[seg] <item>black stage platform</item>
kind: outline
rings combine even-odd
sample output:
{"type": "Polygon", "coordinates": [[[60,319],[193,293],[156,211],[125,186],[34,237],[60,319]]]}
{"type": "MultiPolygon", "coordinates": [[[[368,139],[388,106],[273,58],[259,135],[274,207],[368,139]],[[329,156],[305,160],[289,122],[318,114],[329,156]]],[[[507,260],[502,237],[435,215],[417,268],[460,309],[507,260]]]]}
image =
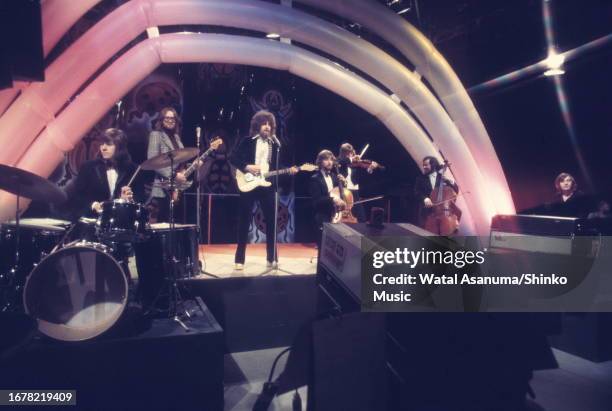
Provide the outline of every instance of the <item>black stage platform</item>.
{"type": "Polygon", "coordinates": [[[55,341],[42,337],[37,337],[27,345],[0,364],[0,386],[4,389],[65,389],[76,390],[77,406],[69,409],[93,410],[223,410],[223,330],[207,309],[186,322],[191,331],[187,331],[174,321],[167,319],[155,319],[146,324],[139,323],[123,324],[123,329],[142,330],[127,336],[119,336],[121,331],[89,341],[71,343],[55,341]]]}

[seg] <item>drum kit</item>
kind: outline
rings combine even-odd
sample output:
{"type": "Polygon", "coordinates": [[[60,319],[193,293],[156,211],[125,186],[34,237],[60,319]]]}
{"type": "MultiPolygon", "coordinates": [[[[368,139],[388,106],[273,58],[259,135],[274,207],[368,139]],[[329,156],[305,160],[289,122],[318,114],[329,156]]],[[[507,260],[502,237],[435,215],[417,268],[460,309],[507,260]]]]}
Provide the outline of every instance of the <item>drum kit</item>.
{"type": "MultiPolygon", "coordinates": [[[[191,315],[185,308],[178,285],[180,281],[198,275],[201,271],[198,249],[198,227],[194,225],[175,224],[173,199],[170,195],[170,223],[149,224],[147,208],[142,204],[119,199],[104,202],[97,218],[82,217],[77,223],[47,218],[20,219],[19,200],[23,198],[55,204],[66,202],[66,194],[54,184],[39,176],[14,167],[0,165],[0,189],[18,196],[14,220],[0,225],[0,311],[24,311],[37,321],[39,331],[53,339],[65,341],[81,341],[96,337],[110,330],[124,314],[132,295],[127,263],[121,259],[126,256],[116,252],[123,246],[134,247],[139,278],[139,292],[144,313],[149,313],[158,308],[162,299],[167,303],[162,311],[188,331],[189,327],[182,321],[191,315]]],[[[174,176],[175,166],[193,158],[198,154],[198,149],[178,149],[155,157],[141,164],[136,172],[171,167],[174,176]]],[[[174,187],[174,178],[167,182],[171,191],[174,187]]]]}

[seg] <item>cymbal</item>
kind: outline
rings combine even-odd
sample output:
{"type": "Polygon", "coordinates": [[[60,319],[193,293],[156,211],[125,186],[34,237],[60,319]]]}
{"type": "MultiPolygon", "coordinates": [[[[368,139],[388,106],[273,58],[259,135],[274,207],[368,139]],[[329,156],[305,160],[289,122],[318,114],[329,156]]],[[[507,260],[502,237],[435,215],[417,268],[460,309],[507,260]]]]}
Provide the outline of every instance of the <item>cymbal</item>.
{"type": "Polygon", "coordinates": [[[165,153],[160,154],[147,160],[140,165],[141,169],[146,170],[158,170],[162,168],[169,167],[171,164],[171,157],[173,158],[174,166],[176,166],[195,157],[199,154],[198,148],[181,148],[183,149],[178,149],[165,153]]]}
{"type": "Polygon", "coordinates": [[[16,195],[33,200],[56,204],[66,201],[66,195],[58,186],[44,178],[30,172],[18,168],[0,164],[0,190],[4,190],[16,195]]]}

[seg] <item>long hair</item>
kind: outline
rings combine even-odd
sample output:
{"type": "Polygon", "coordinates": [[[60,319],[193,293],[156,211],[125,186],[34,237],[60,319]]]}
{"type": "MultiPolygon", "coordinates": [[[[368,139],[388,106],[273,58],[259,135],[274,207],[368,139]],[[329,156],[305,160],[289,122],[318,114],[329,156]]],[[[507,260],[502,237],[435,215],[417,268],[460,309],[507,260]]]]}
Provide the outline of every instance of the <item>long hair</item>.
{"type": "MultiPolygon", "coordinates": [[[[115,151],[111,161],[110,159],[112,165],[117,168],[123,168],[132,161],[127,146],[127,136],[121,129],[115,128],[107,128],[98,139],[102,145],[104,143],[115,146],[115,151]]],[[[98,152],[98,158],[102,158],[101,152],[98,152]]]]}
{"type": "Polygon", "coordinates": [[[560,185],[561,182],[568,177],[572,179],[572,184],[570,189],[571,193],[573,193],[577,191],[578,186],[574,177],[568,173],[564,172],[561,172],[556,178],[554,184],[557,194],[561,194],[562,192],[560,185]]]}
{"type": "Polygon", "coordinates": [[[176,119],[175,124],[175,128],[174,133],[180,135],[181,130],[182,126],[182,122],[176,110],[172,107],[165,107],[160,110],[159,114],[158,119],[155,124],[154,129],[158,131],[164,131],[163,122],[164,118],[168,112],[172,112],[176,119]]]}
{"type": "Polygon", "coordinates": [[[274,115],[270,112],[266,110],[260,110],[254,114],[250,122],[250,126],[249,137],[253,137],[259,133],[260,129],[263,124],[268,123],[271,127],[271,135],[276,135],[276,123],[274,115]]]}
{"type": "Polygon", "coordinates": [[[320,151],[317,156],[316,161],[317,166],[320,168],[323,161],[329,159],[335,160],[335,157],[333,153],[329,150],[325,149],[325,150],[320,151]]]}
{"type": "Polygon", "coordinates": [[[350,154],[355,152],[354,147],[349,143],[345,143],[340,146],[338,157],[341,158],[345,158],[349,156],[350,154]]]}
{"type": "Polygon", "coordinates": [[[424,161],[428,160],[431,167],[432,171],[439,171],[440,167],[440,164],[437,158],[433,156],[427,156],[423,158],[423,162],[426,162],[424,161]]]}

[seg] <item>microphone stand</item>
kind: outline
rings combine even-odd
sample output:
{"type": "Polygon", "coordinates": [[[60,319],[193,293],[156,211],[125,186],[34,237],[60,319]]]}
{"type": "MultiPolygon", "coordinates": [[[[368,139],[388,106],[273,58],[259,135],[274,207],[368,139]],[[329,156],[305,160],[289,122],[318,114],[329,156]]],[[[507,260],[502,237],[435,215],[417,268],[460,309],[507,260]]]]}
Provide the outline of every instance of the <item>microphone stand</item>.
{"type": "MultiPolygon", "coordinates": [[[[274,228],[273,241],[274,245],[273,264],[273,269],[278,269],[277,241],[278,216],[279,194],[279,174],[277,173],[275,176],[275,190],[274,213],[274,228]]],[[[280,146],[277,142],[276,158],[275,165],[275,169],[277,172],[279,168],[280,146]]]]}
{"type": "MultiPolygon", "coordinates": [[[[279,195],[279,174],[277,173],[274,178],[275,178],[275,190],[274,213],[274,233],[273,238],[274,248],[273,267],[269,270],[263,274],[264,276],[267,272],[274,271],[280,271],[284,272],[288,274],[293,274],[288,271],[284,270],[278,268],[278,253],[277,246],[278,217],[279,195]]],[[[274,138],[276,145],[276,153],[275,170],[278,171],[279,169],[280,147],[281,149],[280,143],[276,137],[274,138]]]]}
{"type": "MultiPolygon", "coordinates": [[[[200,168],[199,165],[196,169],[195,181],[197,181],[196,192],[196,224],[198,228],[198,247],[202,243],[201,224],[201,200],[200,195],[201,195],[200,172],[200,168]]],[[[196,145],[198,149],[199,154],[201,149],[200,134],[200,129],[198,126],[196,129],[196,145]]]]}

